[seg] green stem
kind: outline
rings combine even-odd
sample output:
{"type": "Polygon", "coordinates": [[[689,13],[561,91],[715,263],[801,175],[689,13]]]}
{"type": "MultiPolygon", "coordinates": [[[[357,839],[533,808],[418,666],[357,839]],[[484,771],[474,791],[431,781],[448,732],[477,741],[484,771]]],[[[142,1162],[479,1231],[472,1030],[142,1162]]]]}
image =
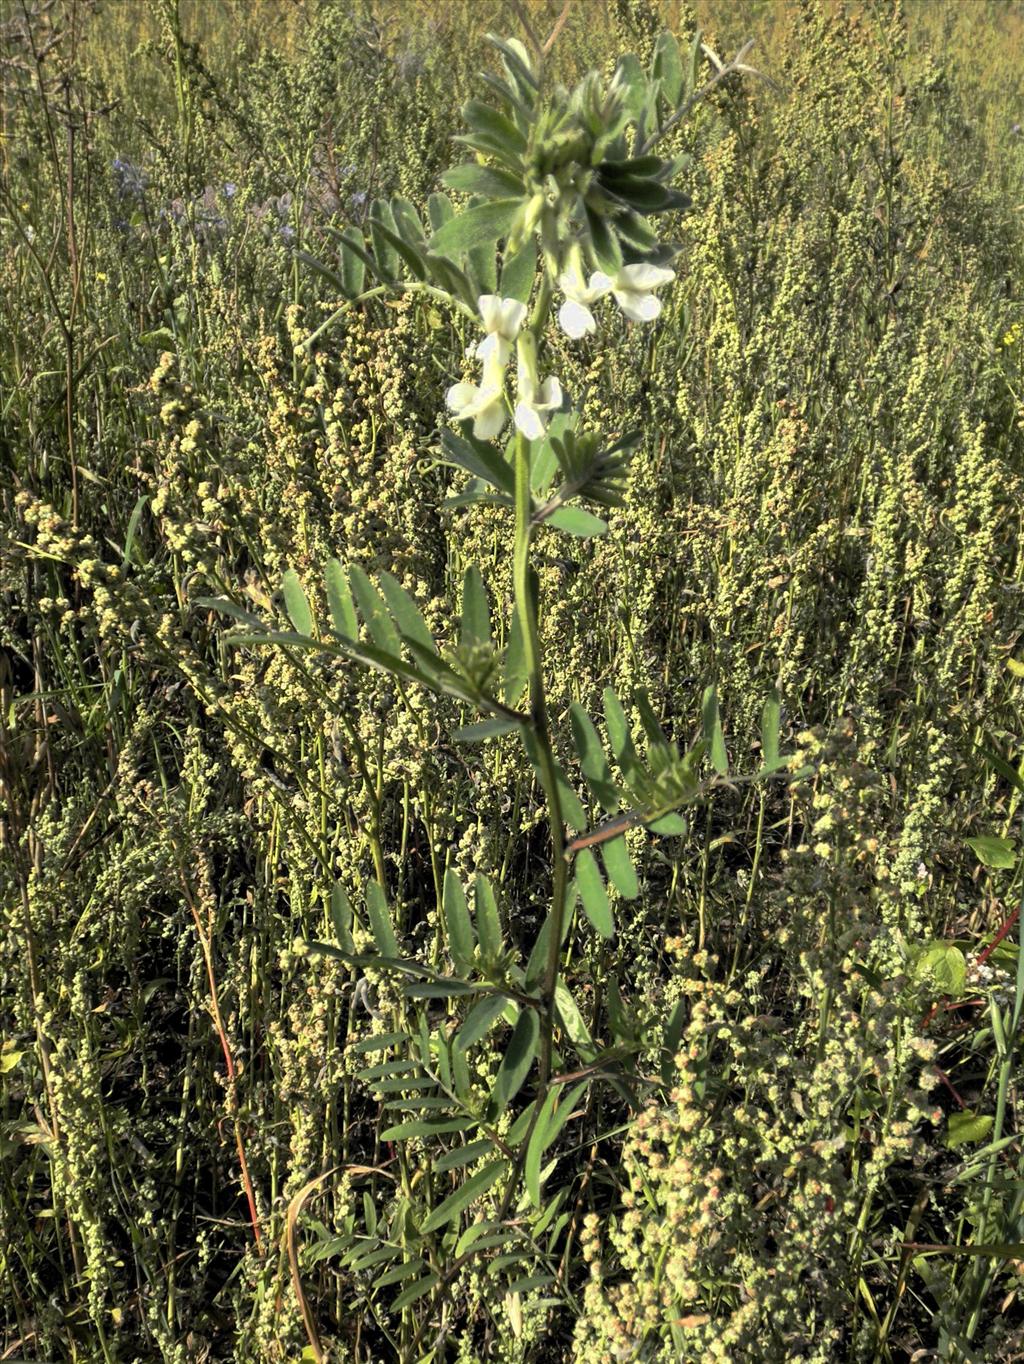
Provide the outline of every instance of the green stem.
{"type": "Polygon", "coordinates": [[[559,974],[559,957],[566,902],[567,877],[563,819],[543,679],[536,598],[529,557],[532,539],[532,502],[530,482],[530,442],[520,432],[516,438],[515,468],[516,517],[513,569],[515,607],[520,623],[530,695],[530,719],[537,750],[539,772],[548,808],[551,834],[553,878],[551,907],[547,922],[549,935],[547,959],[542,988],[543,1015],[538,1099],[542,1098],[551,1073],[556,988],[559,974]]]}

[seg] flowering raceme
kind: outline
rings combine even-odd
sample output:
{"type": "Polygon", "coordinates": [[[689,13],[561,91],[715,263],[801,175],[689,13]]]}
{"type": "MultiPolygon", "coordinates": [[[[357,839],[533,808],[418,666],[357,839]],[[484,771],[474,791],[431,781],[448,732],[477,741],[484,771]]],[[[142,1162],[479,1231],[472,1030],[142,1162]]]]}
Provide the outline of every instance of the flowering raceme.
{"type": "Polygon", "coordinates": [[[559,276],[559,284],[566,297],[559,311],[559,322],[564,332],[573,340],[595,331],[596,322],[589,305],[603,297],[613,288],[613,282],[608,275],[600,271],[592,273],[588,283],[584,278],[581,261],[577,250],[568,270],[559,276]]]}
{"type": "Polygon", "coordinates": [[[559,284],[566,298],[559,311],[559,322],[564,332],[573,340],[595,331],[596,322],[590,305],[611,293],[628,320],[639,322],[653,321],[661,312],[661,301],[654,292],[674,279],[674,271],[648,263],[639,263],[623,266],[613,278],[601,271],[592,272],[588,282],[584,277],[578,250],[572,257],[569,267],[559,278],[559,284]]]}
{"type": "Polygon", "coordinates": [[[511,354],[511,345],[518,337],[527,313],[526,305],[517,300],[493,295],[483,295],[478,300],[478,308],[484,323],[486,335],[476,348],[476,355],[484,360],[493,349],[500,356],[503,367],[511,354]]]}
{"type": "Polygon", "coordinates": [[[517,339],[517,400],[514,417],[517,429],[530,440],[541,439],[546,431],[548,414],[562,407],[563,393],[558,377],[550,376],[541,382],[538,376],[535,340],[531,333],[525,333],[517,339]]]}
{"type": "MultiPolygon", "coordinates": [[[[503,343],[499,341],[483,354],[483,372],[481,385],[464,382],[458,383],[449,388],[446,397],[447,404],[459,420],[473,420],[473,434],[477,439],[488,440],[497,437],[505,426],[508,414],[504,390],[504,376],[505,360],[501,347],[503,343]]],[[[493,334],[489,334],[481,346],[485,346],[493,334]]]]}
{"type": "Polygon", "coordinates": [[[623,267],[612,280],[611,291],[622,312],[631,321],[642,322],[653,321],[660,313],[662,305],[654,291],[673,280],[675,276],[672,270],[647,263],[638,263],[623,267]]]}
{"type": "Polygon", "coordinates": [[[483,361],[482,382],[478,385],[464,382],[453,385],[446,394],[447,404],[459,420],[474,420],[473,433],[477,439],[486,440],[494,438],[503,430],[508,415],[504,391],[504,370],[511,353],[511,346],[518,338],[527,313],[526,305],[514,299],[489,294],[478,297],[478,307],[486,334],[473,350],[474,355],[483,361]]]}

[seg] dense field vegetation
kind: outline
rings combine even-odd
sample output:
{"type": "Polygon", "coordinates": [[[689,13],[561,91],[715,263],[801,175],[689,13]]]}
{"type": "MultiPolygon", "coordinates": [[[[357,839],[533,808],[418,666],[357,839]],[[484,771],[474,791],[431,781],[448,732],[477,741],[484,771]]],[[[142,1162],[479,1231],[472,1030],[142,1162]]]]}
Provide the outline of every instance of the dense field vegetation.
{"type": "Polygon", "coordinates": [[[372,619],[371,574],[465,662],[494,669],[480,638],[482,585],[497,646],[511,643],[522,602],[509,506],[450,504],[468,479],[442,460],[448,388],[472,376],[480,323],[429,291],[382,288],[354,303],[361,264],[339,235],[358,227],[376,263],[395,247],[370,222],[396,195],[426,219],[469,100],[502,62],[484,35],[551,31],[562,6],[333,0],[7,0],[0,11],[0,414],[0,885],[0,1358],[72,1361],[709,1361],[1024,1360],[1024,1165],[1018,1064],[1024,979],[1018,951],[1024,758],[1024,4],[986,0],[838,7],[820,0],[656,6],[649,0],[570,4],[547,65],[566,85],[630,52],[649,65],[663,24],[728,56],[752,36],[751,72],[720,82],[664,139],[692,208],[651,220],[680,249],[658,319],[631,325],[607,300],[598,331],[577,341],[549,327],[545,355],[589,429],[643,433],[606,535],[574,537],[542,524],[534,537],[543,679],[568,823],[600,824],[603,775],[590,741],[623,750],[621,721],[639,736],[712,740],[682,824],[630,828],[607,894],[570,895],[560,956],[537,934],[564,888],[553,871],[549,793],[515,732],[460,743],[473,706],[314,650],[233,641],[225,600],[276,631],[325,634],[345,611],[329,561],[355,566],[356,604],[372,619]],[[518,986],[491,996],[458,984],[473,969],[518,986]],[[405,975],[372,964],[380,953],[418,964],[405,975]],[[778,742],[789,765],[758,781],[778,742]]]}

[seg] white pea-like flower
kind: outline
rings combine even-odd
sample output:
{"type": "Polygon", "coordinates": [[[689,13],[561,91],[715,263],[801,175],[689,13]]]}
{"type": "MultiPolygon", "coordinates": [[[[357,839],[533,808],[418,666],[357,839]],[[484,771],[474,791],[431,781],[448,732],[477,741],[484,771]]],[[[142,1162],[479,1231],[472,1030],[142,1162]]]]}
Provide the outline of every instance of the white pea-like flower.
{"type": "Polygon", "coordinates": [[[622,312],[630,321],[645,322],[654,320],[660,313],[662,304],[655,291],[675,278],[674,271],[648,263],[637,263],[624,266],[611,281],[611,291],[622,312]]]}
{"type": "Polygon", "coordinates": [[[492,353],[498,354],[502,367],[507,361],[511,351],[511,347],[518,337],[527,313],[526,305],[515,299],[489,294],[478,297],[478,307],[486,334],[476,347],[476,355],[486,361],[492,353]]]}
{"type": "Polygon", "coordinates": [[[538,378],[535,343],[532,335],[528,333],[519,337],[517,347],[517,401],[514,414],[515,425],[520,432],[530,440],[542,439],[547,427],[548,414],[560,408],[563,402],[563,394],[559,380],[551,375],[542,382],[538,378]]]}
{"type": "Polygon", "coordinates": [[[459,420],[473,420],[473,436],[481,440],[489,440],[498,436],[504,427],[508,416],[504,390],[504,376],[505,358],[501,355],[499,345],[494,345],[484,356],[482,382],[478,385],[466,382],[457,383],[448,389],[446,396],[447,405],[459,420]]]}
{"type": "Polygon", "coordinates": [[[589,282],[585,280],[579,264],[575,262],[572,268],[559,276],[559,285],[566,296],[558,315],[561,328],[571,339],[579,339],[595,330],[596,322],[590,306],[613,289],[613,280],[601,270],[591,274],[589,282]]]}

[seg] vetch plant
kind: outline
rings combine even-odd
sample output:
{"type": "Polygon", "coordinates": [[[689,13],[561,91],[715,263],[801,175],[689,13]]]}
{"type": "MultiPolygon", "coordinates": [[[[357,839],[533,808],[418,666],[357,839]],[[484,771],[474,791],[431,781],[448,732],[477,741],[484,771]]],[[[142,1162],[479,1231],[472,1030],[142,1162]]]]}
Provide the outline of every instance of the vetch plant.
{"type": "MultiPolygon", "coordinates": [[[[481,330],[468,354],[481,365],[480,382],[455,382],[445,394],[456,428],[441,432],[439,460],[470,477],[449,505],[495,504],[511,512],[512,616],[496,627],[482,573],[473,565],[465,573],[457,637],[436,639],[414,598],[393,576],[331,561],[324,577],[330,622],[317,621],[296,573],[286,573],[282,591],[293,629],[276,631],[227,601],[207,601],[241,622],[232,642],[308,651],[390,675],[403,695],[411,685],[455,698],[475,716],[452,736],[467,745],[517,735],[542,791],[550,846],[550,886],[536,938],[525,953],[509,940],[493,884],[479,873],[469,891],[449,867],[440,908],[451,966],[444,970],[408,954],[380,872],[365,888],[365,928],[340,884],[331,893],[336,940],[305,945],[394,984],[384,1032],[359,1044],[371,1062],[359,1072],[387,1114],[379,1138],[399,1149],[401,1177],[394,1204],[332,1243],[347,1270],[376,1270],[370,1295],[381,1314],[401,1317],[393,1342],[401,1359],[419,1359],[454,1311],[449,1290],[463,1266],[481,1260],[509,1299],[528,1290],[550,1292],[552,1302],[574,1302],[562,1257],[569,1188],[550,1189],[558,1137],[581,1113],[589,1087],[605,1077],[628,1100],[641,1041],[620,1001],[607,1002],[614,1043],[603,1048],[562,976],[562,951],[577,902],[600,939],[615,935],[610,887],[627,901],[640,895],[639,879],[625,834],[640,827],[661,838],[686,834],[682,810],[731,777],[714,686],[704,692],[702,736],[686,747],[668,738],[643,690],[630,699],[639,730],[614,689],[603,692],[604,738],[582,705],[569,707],[576,772],[562,767],[549,702],[540,626],[544,609],[532,556],[542,527],[585,538],[608,530],[601,516],[622,506],[626,470],[641,444],[639,432],[591,430],[544,358],[555,307],[563,330],[576,340],[598,328],[594,307],[609,294],[632,325],[652,323],[673,280],[676,248],[658,238],[653,219],[689,203],[672,185],[680,166],[655,150],[664,134],[693,107],[701,44],[692,45],[688,77],[676,39],[665,33],[648,70],[626,55],[608,83],[592,72],[571,92],[548,86],[540,59],[519,42],[494,39],[503,74],[486,78],[493,102],[471,100],[462,111],[469,131],[457,139],[477,155],[444,175],[447,187],[469,198],[460,212],[445,195],[431,196],[429,232],[411,202],[398,198],[371,206],[368,237],[351,227],[338,234],[339,270],[310,261],[356,304],[384,292],[422,293],[456,311],[481,330]],[[484,1066],[499,1025],[509,1029],[494,1076],[484,1066]],[[458,1017],[450,1030],[431,1011],[440,1001],[458,1017]],[[602,816],[593,822],[576,792],[580,783],[602,816]],[[375,951],[357,950],[368,929],[375,951]],[[498,443],[511,417],[514,434],[498,443]]],[[[778,702],[765,706],[762,777],[786,766],[778,751],[778,702]]],[[[717,82],[744,65],[715,62],[717,82]]],[[[662,1044],[670,1055],[679,1023],[672,1023],[662,1044]]]]}

